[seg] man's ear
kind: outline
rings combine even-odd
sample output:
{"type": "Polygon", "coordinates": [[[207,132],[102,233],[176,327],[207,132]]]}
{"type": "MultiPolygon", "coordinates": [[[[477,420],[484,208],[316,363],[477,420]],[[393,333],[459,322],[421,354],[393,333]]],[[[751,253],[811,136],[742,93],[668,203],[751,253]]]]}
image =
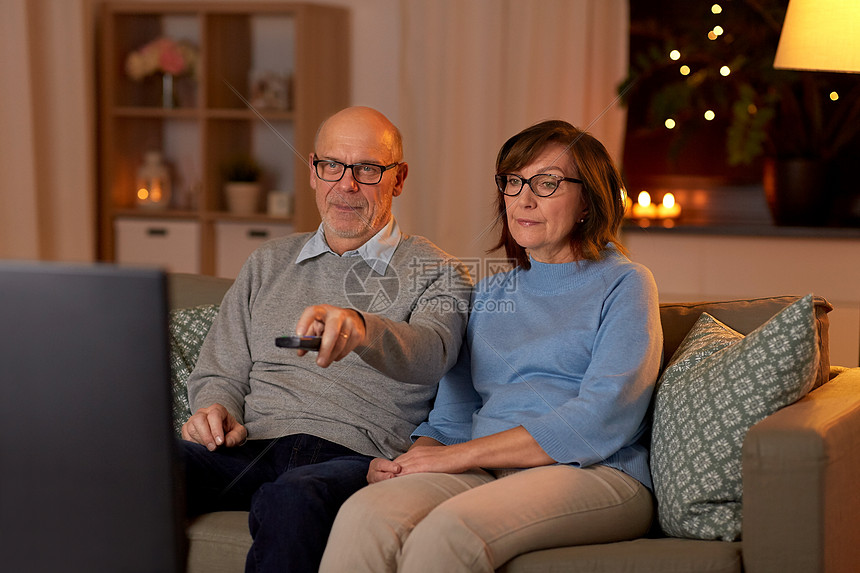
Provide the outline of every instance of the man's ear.
{"type": "Polygon", "coordinates": [[[393,190],[393,196],[396,197],[402,193],[405,181],[407,177],[408,173],[408,164],[404,162],[396,167],[395,184],[393,190]]]}
{"type": "Polygon", "coordinates": [[[309,181],[311,188],[315,189],[315,185],[316,179],[315,169],[313,163],[315,152],[311,152],[308,156],[309,177],[309,181]]]}

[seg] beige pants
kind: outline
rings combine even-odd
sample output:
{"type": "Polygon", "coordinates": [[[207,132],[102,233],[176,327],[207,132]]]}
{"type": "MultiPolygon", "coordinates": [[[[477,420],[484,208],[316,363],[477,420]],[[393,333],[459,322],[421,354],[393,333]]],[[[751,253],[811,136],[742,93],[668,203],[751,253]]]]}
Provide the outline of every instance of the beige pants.
{"type": "Polygon", "coordinates": [[[594,466],[582,469],[564,465],[553,465],[514,472],[498,478],[481,470],[460,474],[424,473],[394,478],[364,488],[349,498],[339,511],[322,561],[320,572],[363,571],[377,573],[388,571],[491,572],[519,554],[538,549],[624,540],[639,537],[649,530],[654,510],[651,493],[635,479],[607,466],[594,466]]]}

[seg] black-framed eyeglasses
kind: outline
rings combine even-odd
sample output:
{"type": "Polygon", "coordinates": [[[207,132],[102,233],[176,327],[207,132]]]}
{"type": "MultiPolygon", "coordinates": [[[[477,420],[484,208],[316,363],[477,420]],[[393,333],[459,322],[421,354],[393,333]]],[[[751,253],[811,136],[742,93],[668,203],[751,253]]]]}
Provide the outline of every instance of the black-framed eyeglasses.
{"type": "Polygon", "coordinates": [[[352,175],[356,182],[369,185],[374,185],[380,182],[384,172],[400,164],[396,162],[385,166],[372,163],[364,163],[346,164],[335,160],[327,159],[319,159],[315,154],[313,163],[317,177],[328,182],[336,182],[341,180],[347,168],[352,169],[352,175]]]}
{"type": "Polygon", "coordinates": [[[502,194],[513,197],[519,195],[524,185],[528,185],[534,194],[539,197],[549,197],[557,190],[562,181],[566,181],[576,183],[584,183],[580,179],[548,174],[538,174],[526,179],[518,175],[506,173],[495,174],[495,181],[498,189],[502,194]]]}

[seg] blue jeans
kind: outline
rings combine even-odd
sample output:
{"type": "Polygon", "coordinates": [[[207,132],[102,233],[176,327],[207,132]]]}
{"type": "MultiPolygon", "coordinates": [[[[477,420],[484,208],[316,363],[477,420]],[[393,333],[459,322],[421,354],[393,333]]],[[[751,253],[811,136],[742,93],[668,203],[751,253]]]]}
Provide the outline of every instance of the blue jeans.
{"type": "Polygon", "coordinates": [[[242,446],[234,448],[221,448],[211,453],[202,445],[185,441],[181,442],[186,474],[188,511],[189,516],[220,510],[250,510],[249,526],[253,542],[246,561],[246,572],[288,571],[292,572],[317,571],[331,527],[339,508],[350,495],[367,484],[366,477],[371,457],[358,454],[345,447],[314,436],[300,434],[269,440],[251,440],[242,446]]]}

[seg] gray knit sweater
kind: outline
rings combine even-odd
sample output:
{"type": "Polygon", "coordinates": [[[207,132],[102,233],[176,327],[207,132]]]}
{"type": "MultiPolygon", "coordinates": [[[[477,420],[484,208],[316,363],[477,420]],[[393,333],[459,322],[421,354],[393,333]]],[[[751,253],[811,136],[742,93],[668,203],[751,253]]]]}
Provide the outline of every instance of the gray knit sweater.
{"type": "Polygon", "coordinates": [[[219,402],[249,431],[249,439],[263,439],[301,433],[312,434],[371,456],[393,457],[408,449],[410,432],[427,417],[440,378],[456,362],[467,322],[471,283],[464,265],[422,237],[404,235],[383,277],[372,271],[360,256],[338,256],[329,252],[296,264],[297,254],[313,234],[306,233],[269,241],[252,254],[224,298],[187,384],[192,412],[219,402]],[[367,343],[327,368],[317,367],[313,351],[299,358],[295,350],[275,347],[275,337],[294,334],[299,316],[307,306],[322,303],[359,310],[366,321],[367,343]]]}

